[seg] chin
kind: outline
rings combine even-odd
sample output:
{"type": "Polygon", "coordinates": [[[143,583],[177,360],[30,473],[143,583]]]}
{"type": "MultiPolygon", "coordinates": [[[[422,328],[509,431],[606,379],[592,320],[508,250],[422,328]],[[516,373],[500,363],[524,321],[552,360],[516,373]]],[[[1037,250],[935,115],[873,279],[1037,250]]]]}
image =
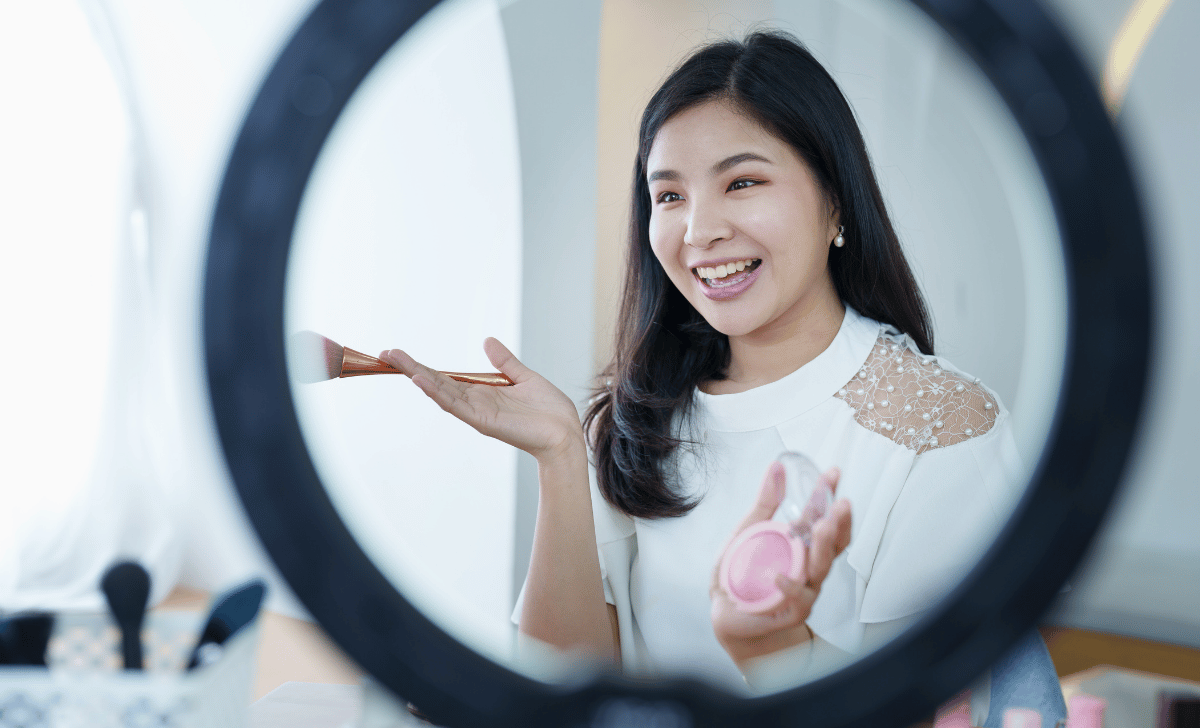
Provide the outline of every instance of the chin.
{"type": "Polygon", "coordinates": [[[743,316],[706,315],[702,310],[701,314],[712,328],[728,337],[740,337],[751,333],[761,327],[761,322],[755,321],[749,321],[743,316]]]}

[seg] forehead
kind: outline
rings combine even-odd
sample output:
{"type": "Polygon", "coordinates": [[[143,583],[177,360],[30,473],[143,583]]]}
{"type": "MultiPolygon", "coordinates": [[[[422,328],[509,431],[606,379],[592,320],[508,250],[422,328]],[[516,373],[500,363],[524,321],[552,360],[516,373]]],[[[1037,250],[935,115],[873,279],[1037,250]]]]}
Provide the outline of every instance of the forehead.
{"type": "Polygon", "coordinates": [[[783,162],[778,156],[790,156],[791,148],[769,132],[756,121],[723,101],[709,101],[680,112],[664,123],[655,137],[647,158],[647,172],[664,169],[681,171],[699,167],[708,168],[713,162],[741,152],[755,152],[773,161],[783,162]]]}

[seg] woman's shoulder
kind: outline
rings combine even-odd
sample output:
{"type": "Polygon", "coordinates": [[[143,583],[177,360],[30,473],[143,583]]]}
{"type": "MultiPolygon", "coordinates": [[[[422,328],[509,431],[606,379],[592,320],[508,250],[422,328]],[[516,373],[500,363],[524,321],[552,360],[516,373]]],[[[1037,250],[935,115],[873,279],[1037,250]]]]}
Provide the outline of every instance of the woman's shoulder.
{"type": "Polygon", "coordinates": [[[994,428],[1001,414],[1001,405],[996,395],[985,387],[978,378],[965,374],[943,359],[921,353],[910,338],[887,327],[882,327],[878,338],[859,370],[835,395],[853,409],[858,424],[918,453],[951,446],[983,436],[994,428]]]}

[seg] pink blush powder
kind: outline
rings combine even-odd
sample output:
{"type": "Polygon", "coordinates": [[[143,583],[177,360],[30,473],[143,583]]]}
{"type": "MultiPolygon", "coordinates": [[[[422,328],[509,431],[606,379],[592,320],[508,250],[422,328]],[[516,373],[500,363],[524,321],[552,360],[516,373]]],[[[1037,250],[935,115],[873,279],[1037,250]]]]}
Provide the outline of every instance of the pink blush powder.
{"type": "Polygon", "coordinates": [[[798,580],[803,571],[803,543],[789,534],[783,524],[766,520],[747,529],[732,543],[723,560],[720,573],[721,585],[742,611],[755,612],[769,610],[783,601],[783,595],[774,582],[776,575],[783,574],[798,580]]]}
{"type": "Polygon", "coordinates": [[[776,590],[774,583],[775,575],[789,572],[792,558],[790,546],[784,536],[776,532],[766,531],[756,537],[743,542],[733,555],[730,564],[730,588],[737,597],[747,601],[757,601],[763,599],[776,590]]]}

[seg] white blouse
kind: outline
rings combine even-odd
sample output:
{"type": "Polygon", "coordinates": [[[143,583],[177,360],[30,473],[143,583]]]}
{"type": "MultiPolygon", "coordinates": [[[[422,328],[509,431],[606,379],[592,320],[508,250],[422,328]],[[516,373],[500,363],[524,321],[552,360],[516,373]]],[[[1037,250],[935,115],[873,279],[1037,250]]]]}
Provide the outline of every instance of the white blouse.
{"type": "Polygon", "coordinates": [[[697,444],[679,448],[674,457],[675,487],[700,503],[683,517],[652,520],[628,517],[602,499],[592,473],[592,503],[606,599],[617,608],[624,670],[644,674],[689,674],[734,688],[744,688],[743,678],[712,632],[709,591],[713,570],[735,526],[753,506],[768,465],[783,451],[802,452],[822,470],[838,465],[842,473],[836,494],[852,504],[852,537],[849,547],[835,560],[807,622],[816,635],[846,653],[858,653],[884,634],[936,603],[973,566],[1006,521],[1022,490],[1021,467],[1006,411],[994,393],[940,358],[923,356],[909,338],[848,308],[839,332],[825,352],[783,379],[738,394],[712,395],[695,391],[692,412],[680,433],[697,444]]]}

